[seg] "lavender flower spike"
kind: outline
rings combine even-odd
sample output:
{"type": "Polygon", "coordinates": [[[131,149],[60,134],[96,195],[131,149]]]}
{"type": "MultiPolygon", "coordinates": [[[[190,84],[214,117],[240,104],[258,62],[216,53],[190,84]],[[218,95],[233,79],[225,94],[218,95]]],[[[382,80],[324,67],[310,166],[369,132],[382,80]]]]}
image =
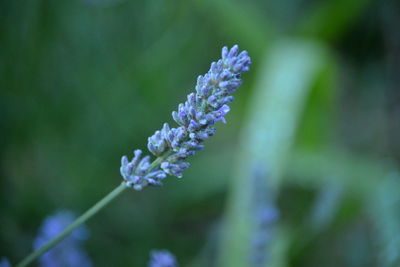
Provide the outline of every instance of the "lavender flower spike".
{"type": "Polygon", "coordinates": [[[216,62],[212,63],[209,71],[204,75],[198,77],[195,92],[188,95],[186,102],[178,105],[178,110],[171,113],[174,120],[179,126],[176,128],[171,128],[166,122],[161,130],[156,131],[152,136],[148,138],[148,150],[157,158],[150,163],[150,156],[141,157],[142,150],[135,150],[133,159],[130,162],[126,156],[122,156],[120,171],[126,186],[139,190],[148,185],[158,186],[162,185],[162,181],[167,175],[171,175],[181,178],[183,174],[183,170],[189,167],[189,163],[183,161],[188,157],[195,154],[195,152],[204,148],[202,142],[214,134],[216,130],[213,126],[216,122],[221,121],[226,124],[225,116],[230,110],[228,104],[235,99],[230,95],[237,90],[242,82],[241,77],[241,73],[249,71],[249,67],[251,64],[250,58],[246,50],[239,53],[239,48],[236,44],[229,51],[227,47],[222,48],[222,58],[216,62]]]}

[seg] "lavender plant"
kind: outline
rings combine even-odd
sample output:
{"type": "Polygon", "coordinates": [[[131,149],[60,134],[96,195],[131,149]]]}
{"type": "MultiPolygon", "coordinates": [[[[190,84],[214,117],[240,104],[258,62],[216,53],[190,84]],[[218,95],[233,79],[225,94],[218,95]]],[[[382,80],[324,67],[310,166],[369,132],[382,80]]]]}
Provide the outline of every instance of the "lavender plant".
{"type": "Polygon", "coordinates": [[[148,149],[156,158],[152,161],[149,155],[142,157],[142,150],[135,150],[133,157],[130,162],[126,156],[122,156],[120,171],[123,178],[121,185],[116,188],[73,222],[61,233],[48,243],[32,253],[16,266],[26,266],[66,237],[70,233],[95,214],[121,193],[128,188],[140,190],[147,186],[161,186],[163,180],[169,175],[181,178],[184,170],[190,166],[185,160],[199,150],[204,148],[203,142],[215,134],[214,124],[219,121],[226,123],[225,116],[230,110],[228,104],[234,100],[233,93],[242,85],[241,74],[248,71],[251,64],[250,58],[246,50],[239,53],[239,47],[235,44],[230,50],[224,46],[222,50],[222,59],[212,63],[209,71],[204,75],[198,77],[195,92],[188,95],[185,103],[179,105],[177,111],[172,112],[172,117],[179,126],[173,129],[166,123],[148,139],[148,149]]]}
{"type": "Polygon", "coordinates": [[[148,150],[157,158],[150,164],[150,156],[141,157],[143,151],[139,150],[134,150],[134,156],[130,162],[126,156],[122,157],[120,171],[126,185],[139,191],[148,185],[158,186],[162,185],[162,180],[169,175],[175,176],[181,178],[183,174],[183,170],[191,165],[184,161],[190,156],[195,154],[195,152],[204,148],[203,141],[214,135],[216,130],[213,126],[216,122],[221,121],[226,123],[224,116],[231,110],[227,104],[232,102],[234,98],[231,94],[241,85],[242,81],[240,77],[241,73],[248,71],[251,63],[247,51],[243,51],[238,55],[239,49],[236,44],[229,51],[227,47],[222,48],[222,59],[212,63],[209,71],[203,76],[200,75],[197,80],[196,92],[188,95],[186,102],[178,105],[178,110],[172,112],[172,117],[179,127],[175,128],[170,128],[169,124],[165,123],[162,129],[155,132],[152,136],[148,138],[148,150]]]}
{"type": "Polygon", "coordinates": [[[178,267],[178,264],[173,254],[166,250],[155,250],[150,253],[150,260],[148,264],[148,267],[178,267]]]}

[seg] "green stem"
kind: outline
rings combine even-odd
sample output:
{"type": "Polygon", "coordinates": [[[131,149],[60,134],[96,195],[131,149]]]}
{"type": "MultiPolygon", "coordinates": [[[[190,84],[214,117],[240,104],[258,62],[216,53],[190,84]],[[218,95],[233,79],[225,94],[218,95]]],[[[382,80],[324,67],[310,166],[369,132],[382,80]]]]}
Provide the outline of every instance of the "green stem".
{"type": "MultiPolygon", "coordinates": [[[[31,263],[41,255],[53,247],[61,241],[70,233],[76,228],[85,222],[94,215],[100,210],[104,207],[116,197],[122,193],[128,187],[123,183],[120,185],[98,202],[92,207],[79,217],[71,224],[61,233],[45,245],[39,249],[33,252],[18,264],[17,263],[16,267],[22,267],[26,266],[31,263]]],[[[154,169],[170,155],[171,155],[172,151],[167,151],[164,155],[160,156],[153,161],[150,166],[148,172],[154,169]]]]}
{"type": "Polygon", "coordinates": [[[123,192],[127,187],[123,182],[122,184],[117,187],[83,214],[79,217],[71,224],[61,233],[45,245],[39,249],[33,252],[18,264],[17,263],[16,267],[21,267],[26,266],[31,263],[41,255],[53,247],[62,240],[70,233],[76,228],[85,222],[99,211],[115,198],[123,192]]]}

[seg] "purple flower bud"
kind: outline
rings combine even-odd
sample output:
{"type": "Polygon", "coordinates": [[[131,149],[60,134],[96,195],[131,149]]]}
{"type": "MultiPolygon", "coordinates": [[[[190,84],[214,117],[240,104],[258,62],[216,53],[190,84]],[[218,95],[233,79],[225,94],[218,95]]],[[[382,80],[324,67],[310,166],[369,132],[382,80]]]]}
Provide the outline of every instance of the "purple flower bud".
{"type": "Polygon", "coordinates": [[[162,131],[163,139],[164,137],[165,139],[168,134],[170,130],[170,128],[168,124],[169,123],[164,123],[162,131]]]}
{"type": "Polygon", "coordinates": [[[223,88],[227,87],[230,83],[230,81],[223,81],[219,83],[219,87],[222,88],[223,88]]]}
{"type": "Polygon", "coordinates": [[[171,164],[172,163],[166,162],[162,162],[160,166],[162,169],[168,168],[171,164]]]}
{"type": "Polygon", "coordinates": [[[236,56],[238,52],[239,48],[238,45],[234,45],[229,52],[228,57],[232,58],[236,56]]]}
{"type": "Polygon", "coordinates": [[[152,179],[149,181],[148,181],[150,185],[155,186],[163,186],[163,183],[161,181],[152,179]]]}
{"type": "Polygon", "coordinates": [[[221,116],[225,116],[230,110],[229,106],[228,105],[224,105],[217,111],[220,112],[221,116]]]}
{"type": "Polygon", "coordinates": [[[211,89],[209,85],[204,85],[202,92],[202,94],[205,98],[206,97],[208,96],[211,89]]]}
{"type": "Polygon", "coordinates": [[[223,105],[220,109],[215,112],[216,121],[220,121],[220,120],[224,123],[226,123],[226,121],[224,117],[230,110],[229,106],[225,105],[223,105]]]}
{"type": "Polygon", "coordinates": [[[137,172],[142,175],[146,173],[150,165],[149,160],[150,160],[150,156],[145,156],[140,162],[137,168],[137,172]]]}
{"type": "Polygon", "coordinates": [[[225,69],[221,72],[220,77],[221,80],[226,80],[233,75],[232,74],[230,71],[229,71],[225,69]]]}
{"type": "Polygon", "coordinates": [[[183,124],[178,114],[178,112],[174,111],[172,112],[172,116],[175,122],[176,122],[180,125],[184,125],[183,124]]]}
{"type": "Polygon", "coordinates": [[[196,121],[192,120],[191,120],[188,127],[189,132],[193,132],[197,130],[200,126],[196,121]]]}
{"type": "Polygon", "coordinates": [[[157,147],[152,143],[150,138],[149,137],[147,148],[148,146],[148,150],[155,155],[159,155],[159,153],[157,147]]]}
{"type": "Polygon", "coordinates": [[[212,104],[216,102],[217,101],[217,97],[213,95],[211,95],[207,100],[208,104],[212,104]]]}
{"type": "Polygon", "coordinates": [[[134,184],[133,187],[136,191],[141,191],[143,189],[143,185],[141,184],[134,184]]]}
{"type": "Polygon", "coordinates": [[[222,49],[222,51],[221,55],[222,59],[224,59],[228,57],[228,53],[229,51],[227,47],[225,45],[222,49]]]}
{"type": "Polygon", "coordinates": [[[187,99],[188,103],[192,106],[195,106],[196,104],[196,97],[194,93],[192,93],[188,95],[187,99]]]}
{"type": "Polygon", "coordinates": [[[189,107],[189,114],[191,117],[192,118],[196,118],[196,113],[197,113],[195,108],[193,107],[189,107]]]}
{"type": "Polygon", "coordinates": [[[233,96],[226,96],[228,97],[224,97],[221,102],[224,106],[224,104],[228,104],[232,102],[233,102],[234,98],[233,96]]]}
{"type": "Polygon", "coordinates": [[[126,166],[128,163],[129,162],[127,156],[123,156],[121,159],[121,164],[122,166],[126,166]]]}
{"type": "Polygon", "coordinates": [[[196,136],[195,134],[192,138],[191,136],[191,139],[198,139],[202,141],[207,139],[209,136],[206,132],[202,131],[203,132],[198,132],[196,136]]]}

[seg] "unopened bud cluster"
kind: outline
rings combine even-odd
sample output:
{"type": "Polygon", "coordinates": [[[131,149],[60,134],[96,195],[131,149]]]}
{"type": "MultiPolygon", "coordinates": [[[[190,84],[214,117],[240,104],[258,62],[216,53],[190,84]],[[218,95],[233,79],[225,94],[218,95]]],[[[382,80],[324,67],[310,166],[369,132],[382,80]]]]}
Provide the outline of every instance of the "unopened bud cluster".
{"type": "Polygon", "coordinates": [[[176,128],[171,128],[166,122],[162,129],[155,132],[152,136],[148,138],[148,149],[156,158],[152,163],[149,156],[142,157],[142,150],[135,150],[133,159],[130,162],[126,156],[122,156],[120,171],[126,185],[135,189],[139,190],[148,185],[162,185],[162,181],[167,175],[171,175],[181,178],[183,174],[183,170],[191,165],[184,160],[188,157],[195,154],[195,152],[204,148],[202,142],[214,134],[216,130],[213,126],[216,122],[221,121],[226,123],[224,116],[230,111],[228,104],[235,99],[231,94],[238,89],[242,82],[240,74],[249,71],[249,67],[251,63],[249,55],[245,50],[239,53],[239,49],[236,44],[229,51],[227,47],[222,48],[222,58],[216,62],[212,63],[209,71],[203,76],[199,76],[197,80],[196,92],[188,95],[186,102],[178,105],[178,110],[171,113],[174,120],[179,126],[176,128]]]}

